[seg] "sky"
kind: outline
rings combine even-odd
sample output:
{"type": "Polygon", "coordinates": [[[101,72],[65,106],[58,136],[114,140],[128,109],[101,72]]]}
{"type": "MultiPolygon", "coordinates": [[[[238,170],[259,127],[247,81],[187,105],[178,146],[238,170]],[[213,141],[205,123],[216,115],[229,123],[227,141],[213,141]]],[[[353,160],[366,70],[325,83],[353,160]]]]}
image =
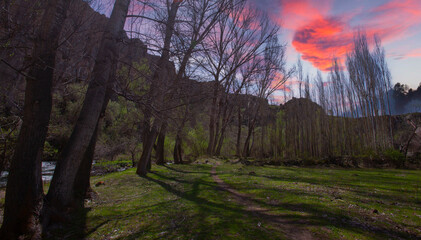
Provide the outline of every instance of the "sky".
{"type": "MultiPolygon", "coordinates": [[[[288,64],[291,68],[301,56],[304,69],[314,79],[319,69],[326,81],[333,57],[344,59],[346,54],[352,47],[354,33],[359,29],[364,31],[371,39],[375,34],[380,38],[385,49],[387,60],[392,76],[392,85],[398,82],[406,84],[413,88],[417,88],[421,81],[421,0],[250,0],[251,4],[267,13],[273,21],[282,27],[280,39],[287,44],[287,58],[288,64]]],[[[292,79],[282,88],[288,92],[298,84],[297,79],[292,79]]],[[[113,0],[102,0],[99,2],[105,2],[113,0]]],[[[277,92],[278,98],[281,93],[277,92]]]]}
{"type": "MultiPolygon", "coordinates": [[[[273,21],[282,26],[281,39],[288,44],[288,61],[290,66],[296,63],[297,59],[301,57],[305,71],[314,77],[319,69],[325,77],[330,69],[333,56],[344,59],[346,52],[350,50],[352,46],[354,32],[360,29],[367,33],[368,37],[379,36],[386,51],[387,60],[392,76],[392,83],[404,83],[416,89],[421,81],[421,0],[252,0],[253,4],[258,8],[265,11],[273,21]]],[[[290,85],[298,81],[290,81],[290,85]]]]}

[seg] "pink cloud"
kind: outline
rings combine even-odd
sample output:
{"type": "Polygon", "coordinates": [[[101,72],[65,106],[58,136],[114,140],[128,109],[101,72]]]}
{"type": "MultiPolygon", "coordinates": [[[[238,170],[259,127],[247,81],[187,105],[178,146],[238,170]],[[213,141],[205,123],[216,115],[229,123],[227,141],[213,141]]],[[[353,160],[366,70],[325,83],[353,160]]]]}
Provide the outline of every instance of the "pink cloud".
{"type": "Polygon", "coordinates": [[[287,0],[281,0],[282,11],[281,14],[282,19],[277,18],[277,22],[282,24],[286,28],[294,30],[303,26],[311,21],[315,19],[319,19],[328,14],[332,7],[333,1],[331,0],[321,0],[317,1],[307,0],[297,0],[293,1],[287,0]]]}
{"type": "Polygon", "coordinates": [[[331,69],[332,63],[334,57],[343,57],[352,48],[353,38],[353,30],[345,23],[338,18],[321,18],[313,21],[307,25],[301,28],[296,30],[292,43],[296,50],[301,53],[303,59],[312,63],[317,68],[323,71],[328,71],[331,69]]]}
{"type": "MultiPolygon", "coordinates": [[[[379,36],[383,42],[393,42],[410,36],[418,32],[413,28],[421,23],[421,1],[417,0],[393,0],[367,11],[363,11],[358,15],[350,15],[332,16],[328,17],[327,11],[318,11],[319,8],[313,8],[315,1],[302,1],[285,3],[285,7],[286,15],[297,15],[289,26],[295,31],[292,43],[297,52],[301,53],[304,60],[308,61],[317,68],[323,71],[329,71],[331,68],[333,57],[338,57],[342,62],[347,52],[351,50],[353,45],[353,35],[357,28],[362,28],[367,34],[369,38],[375,35],[379,36]],[[349,21],[353,16],[357,21],[357,25],[351,26],[349,21]]],[[[415,52],[407,56],[418,56],[419,52],[415,52]]],[[[324,1],[329,10],[328,1],[324,1]]]]}

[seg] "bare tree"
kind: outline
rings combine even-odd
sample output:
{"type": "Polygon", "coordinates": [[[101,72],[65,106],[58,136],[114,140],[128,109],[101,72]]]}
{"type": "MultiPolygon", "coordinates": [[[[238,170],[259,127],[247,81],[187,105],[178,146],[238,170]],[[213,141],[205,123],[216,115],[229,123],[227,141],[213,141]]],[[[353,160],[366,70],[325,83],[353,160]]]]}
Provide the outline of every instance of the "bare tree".
{"type": "Polygon", "coordinates": [[[287,69],[286,62],[286,49],[285,45],[280,43],[277,36],[273,34],[266,43],[263,54],[263,61],[261,61],[260,70],[255,73],[253,77],[253,85],[250,85],[253,90],[255,96],[257,97],[253,107],[252,106],[253,111],[251,119],[248,120],[248,133],[244,145],[243,152],[243,156],[249,157],[251,148],[250,141],[255,129],[257,118],[259,115],[262,105],[262,100],[267,101],[270,95],[279,88],[289,79],[290,79],[295,72],[295,68],[287,69]]]}
{"type": "MultiPolygon", "coordinates": [[[[163,20],[158,21],[165,38],[162,48],[157,44],[158,49],[162,49],[163,53],[168,50],[168,58],[164,58],[169,65],[169,54],[172,53],[177,64],[177,69],[174,78],[170,81],[170,75],[164,78],[161,77],[156,86],[151,88],[151,91],[157,92],[153,98],[154,105],[147,104],[152,113],[146,114],[146,128],[149,133],[144,143],[144,147],[141,158],[138,164],[137,174],[146,175],[151,158],[152,149],[159,131],[161,132],[160,146],[156,147],[159,151],[163,151],[163,143],[162,139],[165,135],[165,131],[161,131],[167,124],[168,115],[172,112],[165,109],[164,105],[170,105],[170,109],[174,108],[169,100],[173,100],[177,95],[179,84],[185,76],[192,56],[216,23],[219,17],[226,7],[225,1],[207,0],[191,1],[173,1],[171,8],[168,2],[164,5],[169,12],[165,12],[163,20]],[[173,6],[177,6],[178,11],[171,12],[173,6]],[[153,124],[149,124],[152,114],[154,118],[153,124]]],[[[157,156],[163,156],[159,152],[157,156]]]]}
{"type": "Polygon", "coordinates": [[[169,65],[171,43],[175,28],[177,13],[183,1],[173,1],[171,4],[168,0],[165,5],[167,10],[167,16],[165,20],[163,28],[164,33],[164,38],[162,50],[162,53],[159,59],[152,78],[152,82],[144,118],[144,128],[143,151],[137,166],[137,174],[142,175],[147,175],[148,165],[150,163],[152,150],[157,136],[162,123],[162,118],[158,114],[159,109],[163,109],[163,104],[165,92],[165,88],[164,87],[168,85],[170,74],[169,69],[171,69],[169,65]],[[152,124],[152,116],[154,116],[152,124]]]}
{"type": "MultiPolygon", "coordinates": [[[[380,115],[387,112],[385,101],[388,89],[390,85],[390,74],[384,59],[384,52],[381,48],[379,40],[375,40],[376,46],[374,52],[370,52],[366,34],[362,32],[358,32],[354,41],[354,48],[352,52],[348,54],[346,62],[352,88],[355,89],[359,105],[359,113],[364,119],[366,124],[364,124],[367,133],[372,133],[366,139],[367,145],[371,146],[374,150],[378,150],[379,147],[383,148],[387,146],[391,146],[392,139],[388,144],[382,140],[386,139],[381,135],[385,126],[383,121],[380,115]]],[[[389,135],[391,140],[391,126],[389,117],[389,135]]],[[[389,108],[389,116],[390,114],[390,106],[389,108]]]]}
{"type": "Polygon", "coordinates": [[[245,84],[250,80],[251,73],[256,70],[257,63],[256,56],[263,54],[264,45],[270,37],[278,34],[278,28],[272,25],[262,12],[249,8],[249,1],[242,0],[237,1],[232,1],[227,10],[221,17],[206,41],[204,43],[204,49],[202,58],[200,65],[203,70],[213,81],[213,93],[210,112],[208,154],[212,155],[220,153],[226,129],[232,117],[233,105],[228,102],[233,103],[233,98],[240,93],[245,84]],[[240,73],[242,67],[249,62],[254,62],[248,66],[248,72],[238,79],[237,73],[240,73]],[[236,80],[238,84],[235,85],[236,80]]]}

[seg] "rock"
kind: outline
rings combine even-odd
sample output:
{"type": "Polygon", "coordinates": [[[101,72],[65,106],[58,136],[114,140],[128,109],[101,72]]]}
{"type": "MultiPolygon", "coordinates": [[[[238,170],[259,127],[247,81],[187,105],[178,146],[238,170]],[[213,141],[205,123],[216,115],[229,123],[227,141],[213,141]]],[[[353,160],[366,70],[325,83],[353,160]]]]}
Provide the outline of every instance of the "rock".
{"type": "Polygon", "coordinates": [[[376,214],[378,214],[379,213],[377,209],[374,209],[372,212],[376,214]]]}
{"type": "Polygon", "coordinates": [[[253,171],[249,172],[249,175],[255,175],[257,174],[253,171]]]}
{"type": "Polygon", "coordinates": [[[105,185],[105,182],[104,181],[100,181],[96,183],[95,186],[97,187],[103,185],[105,185]]]}
{"type": "Polygon", "coordinates": [[[247,160],[244,159],[242,160],[241,161],[242,164],[247,166],[251,165],[251,162],[247,160]]]}

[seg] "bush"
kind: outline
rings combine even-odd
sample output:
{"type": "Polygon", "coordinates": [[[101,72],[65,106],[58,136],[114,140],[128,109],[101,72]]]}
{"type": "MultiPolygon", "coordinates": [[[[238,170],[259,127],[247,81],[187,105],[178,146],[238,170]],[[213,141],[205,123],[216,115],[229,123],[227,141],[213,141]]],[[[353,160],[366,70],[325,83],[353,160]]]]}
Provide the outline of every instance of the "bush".
{"type": "Polygon", "coordinates": [[[187,143],[190,149],[188,149],[192,156],[196,157],[201,156],[206,154],[206,151],[208,143],[206,133],[202,125],[198,124],[196,127],[188,130],[187,134],[186,145],[187,143]]]}
{"type": "Polygon", "coordinates": [[[394,165],[398,167],[402,167],[404,164],[406,159],[404,154],[399,151],[395,149],[388,149],[383,152],[384,159],[391,161],[394,165]]]}
{"type": "Polygon", "coordinates": [[[45,141],[43,155],[43,160],[46,161],[57,161],[59,156],[59,150],[51,145],[48,141],[45,141]]]}

